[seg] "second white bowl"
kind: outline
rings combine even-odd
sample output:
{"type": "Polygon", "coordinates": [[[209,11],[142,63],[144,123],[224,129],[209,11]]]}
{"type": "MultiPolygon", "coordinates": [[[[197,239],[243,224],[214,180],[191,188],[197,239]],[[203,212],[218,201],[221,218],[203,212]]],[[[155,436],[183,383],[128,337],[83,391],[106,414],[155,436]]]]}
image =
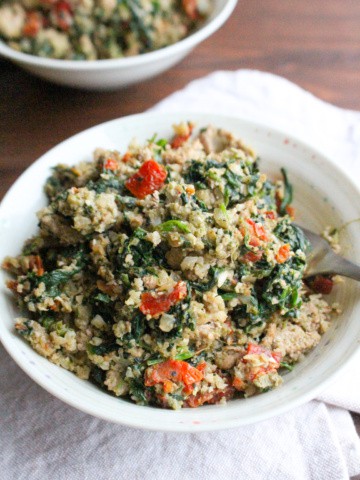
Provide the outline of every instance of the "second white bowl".
{"type": "Polygon", "coordinates": [[[0,54],[30,73],[49,81],[55,83],[77,88],[97,90],[105,90],[123,87],[151,78],[170,68],[184,58],[191,50],[221,27],[231,14],[238,0],[214,0],[214,10],[203,26],[195,32],[177,43],[155,51],[131,57],[103,60],[88,61],[60,60],[29,55],[15,50],[7,46],[4,42],[0,41],[0,54]]]}

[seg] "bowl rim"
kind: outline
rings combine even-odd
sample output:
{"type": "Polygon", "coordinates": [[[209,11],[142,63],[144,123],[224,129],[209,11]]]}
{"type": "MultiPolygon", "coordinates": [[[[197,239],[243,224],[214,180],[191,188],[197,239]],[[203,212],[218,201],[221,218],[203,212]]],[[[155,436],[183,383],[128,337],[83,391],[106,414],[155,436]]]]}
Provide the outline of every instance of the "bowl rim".
{"type": "Polygon", "coordinates": [[[204,40],[221,27],[227,20],[235,8],[238,0],[225,0],[224,4],[217,15],[210,19],[202,26],[197,30],[179,41],[163,48],[134,56],[111,59],[85,60],[65,60],[42,57],[21,52],[10,47],[2,40],[0,40],[0,54],[10,60],[24,64],[42,67],[47,69],[81,71],[101,70],[104,69],[133,67],[158,61],[186,50],[194,47],[199,43],[204,40]]]}
{"type": "MultiPolygon", "coordinates": [[[[48,392],[65,403],[81,411],[98,418],[118,424],[150,431],[175,432],[191,432],[214,431],[232,428],[260,422],[288,412],[313,399],[330,385],[346,369],[348,364],[358,355],[360,360],[360,341],[353,345],[351,351],[338,367],[332,370],[326,378],[314,386],[310,387],[304,392],[299,392],[297,396],[278,406],[273,407],[271,411],[257,412],[256,419],[232,418],[222,419],[216,424],[209,422],[196,425],[167,423],[155,424],[150,422],[144,426],[142,418],[136,419],[123,417],[119,418],[112,416],[111,412],[100,410],[94,405],[88,404],[85,399],[81,405],[65,392],[61,391],[54,385],[49,385],[44,377],[35,369],[29,363],[25,362],[20,350],[13,351],[6,337],[10,336],[9,330],[1,328],[0,322],[0,341],[10,356],[29,377],[48,392]]],[[[214,114],[213,112],[198,112],[186,111],[165,113],[157,112],[148,112],[126,116],[110,120],[81,131],[57,144],[42,155],[24,171],[8,190],[0,204],[0,217],[5,204],[6,211],[8,207],[6,207],[7,199],[25,174],[35,167],[55,150],[64,144],[86,133],[90,134],[93,130],[123,121],[140,119],[146,117],[154,119],[154,129],[156,120],[169,118],[171,122],[175,116],[187,118],[192,118],[196,121],[197,116],[211,115],[211,122],[226,120],[242,122],[255,129],[266,129],[275,135],[285,136],[291,142],[295,142],[298,146],[310,151],[323,161],[330,164],[332,169],[338,174],[339,178],[344,177],[360,198],[360,187],[349,174],[339,167],[335,160],[291,133],[281,129],[275,128],[264,122],[250,120],[242,116],[214,114]]]]}

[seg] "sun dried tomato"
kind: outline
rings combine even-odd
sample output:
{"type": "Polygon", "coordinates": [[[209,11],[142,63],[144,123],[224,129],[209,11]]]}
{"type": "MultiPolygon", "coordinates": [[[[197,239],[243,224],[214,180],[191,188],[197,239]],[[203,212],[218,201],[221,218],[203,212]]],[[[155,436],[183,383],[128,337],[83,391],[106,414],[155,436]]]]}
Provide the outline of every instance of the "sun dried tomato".
{"type": "Polygon", "coordinates": [[[211,404],[218,404],[223,397],[227,400],[234,396],[235,390],[233,387],[228,386],[223,390],[218,389],[214,389],[212,392],[208,392],[203,394],[199,393],[195,396],[191,396],[184,401],[184,406],[194,408],[198,407],[206,403],[211,404]]]}
{"type": "Polygon", "coordinates": [[[122,162],[126,163],[132,158],[132,154],[130,152],[126,152],[123,156],[122,158],[122,162]]]}
{"type": "Polygon", "coordinates": [[[264,227],[261,223],[256,223],[251,219],[247,219],[246,221],[250,227],[250,233],[255,236],[259,239],[265,241],[269,240],[268,239],[267,234],[264,227]]]}
{"type": "Polygon", "coordinates": [[[185,12],[188,17],[192,20],[196,20],[200,18],[200,15],[197,6],[197,1],[195,0],[182,0],[182,5],[185,12]]]}
{"type": "Polygon", "coordinates": [[[73,14],[71,6],[68,2],[64,0],[59,0],[61,1],[56,2],[51,12],[51,19],[56,26],[64,31],[68,31],[73,22],[73,14]]]}
{"type": "Polygon", "coordinates": [[[32,271],[36,273],[36,275],[41,276],[44,274],[44,269],[41,257],[38,255],[32,256],[34,255],[30,256],[29,266],[32,271]]]}
{"type": "Polygon", "coordinates": [[[274,218],[275,220],[277,216],[276,213],[274,211],[266,211],[265,214],[266,217],[273,220],[274,218]]]}
{"type": "Polygon", "coordinates": [[[161,188],[167,176],[166,170],[154,160],[148,160],[142,165],[138,171],[127,180],[125,184],[128,189],[136,197],[141,199],[161,188]]]}
{"type": "Polygon", "coordinates": [[[108,158],[104,163],[104,167],[107,171],[108,170],[114,171],[118,169],[118,165],[116,161],[117,160],[111,159],[113,158],[108,158]]]}
{"type": "Polygon", "coordinates": [[[317,275],[313,280],[309,282],[309,285],[312,290],[317,293],[326,294],[324,295],[330,294],[334,285],[334,283],[332,279],[328,277],[317,275]]]}
{"type": "MultiPolygon", "coordinates": [[[[193,124],[189,123],[188,124],[188,132],[186,135],[182,135],[180,134],[175,136],[172,141],[171,144],[171,148],[176,149],[180,148],[190,137],[192,133],[194,127],[193,124]]],[[[194,0],[188,0],[188,1],[192,2],[194,0]]]]}
{"type": "Polygon", "coordinates": [[[261,260],[263,253],[262,251],[254,252],[250,252],[252,251],[248,252],[242,257],[242,261],[246,263],[253,262],[251,263],[255,263],[261,260]]]}
{"type": "Polygon", "coordinates": [[[30,37],[34,37],[36,36],[43,25],[43,17],[41,13],[39,12],[34,11],[30,11],[26,13],[26,17],[22,32],[24,36],[30,37]]]}
{"type": "Polygon", "coordinates": [[[274,362],[270,362],[267,366],[262,365],[254,367],[248,372],[247,379],[252,382],[262,375],[274,372],[279,368],[282,356],[280,352],[270,351],[265,347],[261,345],[249,343],[246,354],[243,360],[244,363],[247,363],[246,355],[264,355],[270,359],[274,360],[274,362]]]}
{"type": "Polygon", "coordinates": [[[249,343],[247,349],[246,355],[250,355],[254,354],[259,355],[264,354],[270,358],[272,358],[278,362],[279,364],[281,357],[281,353],[279,352],[273,352],[261,345],[257,344],[249,343]]]}
{"type": "Polygon", "coordinates": [[[171,307],[181,300],[186,297],[187,293],[187,288],[185,282],[182,281],[177,283],[172,291],[168,294],[157,294],[154,292],[146,292],[141,295],[140,311],[146,315],[156,316],[163,313],[167,312],[171,307]]]}
{"type": "Polygon", "coordinates": [[[166,390],[171,391],[169,382],[182,382],[185,386],[189,386],[202,380],[204,376],[202,372],[185,361],[168,359],[168,360],[148,368],[145,374],[145,386],[153,386],[159,383],[164,384],[166,390]]]}

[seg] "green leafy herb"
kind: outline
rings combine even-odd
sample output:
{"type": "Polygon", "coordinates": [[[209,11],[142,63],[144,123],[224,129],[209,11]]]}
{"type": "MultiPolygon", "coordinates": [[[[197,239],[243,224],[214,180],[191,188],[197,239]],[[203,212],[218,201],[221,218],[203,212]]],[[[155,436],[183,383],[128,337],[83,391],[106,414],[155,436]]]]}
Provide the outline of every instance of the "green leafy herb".
{"type": "Polygon", "coordinates": [[[280,362],[280,367],[284,368],[290,371],[292,371],[293,370],[295,365],[294,364],[290,364],[286,362],[280,362]]]}
{"type": "Polygon", "coordinates": [[[278,224],[274,230],[274,234],[284,243],[288,243],[293,251],[302,250],[300,251],[305,252],[310,248],[310,243],[305,236],[301,228],[294,224],[290,222],[289,218],[283,218],[278,224]]]}
{"type": "Polygon", "coordinates": [[[189,351],[181,353],[180,353],[175,356],[175,360],[179,360],[182,361],[187,360],[191,358],[195,355],[195,352],[189,351]]]}
{"type": "Polygon", "coordinates": [[[186,223],[178,220],[170,220],[160,224],[157,228],[158,230],[166,232],[175,231],[177,230],[183,233],[190,233],[190,229],[186,223]]]}
{"type": "Polygon", "coordinates": [[[223,299],[224,301],[228,301],[238,297],[239,295],[238,293],[232,292],[223,292],[225,293],[220,293],[220,295],[223,299]]]}
{"type": "Polygon", "coordinates": [[[165,360],[161,357],[156,357],[152,358],[150,357],[146,362],[147,365],[150,366],[160,363],[161,363],[165,360]]]}
{"type": "Polygon", "coordinates": [[[94,300],[100,302],[107,304],[112,302],[111,297],[104,293],[100,292],[94,296],[94,300]]]}
{"type": "Polygon", "coordinates": [[[45,284],[46,292],[46,296],[55,297],[61,294],[60,286],[67,282],[76,274],[80,272],[80,268],[79,267],[72,270],[64,270],[60,269],[51,271],[46,273],[40,277],[38,277],[38,283],[42,282],[45,284]]]}
{"type": "Polygon", "coordinates": [[[26,337],[30,335],[32,333],[33,329],[30,325],[30,320],[27,320],[21,324],[17,324],[16,329],[19,334],[26,337]]]}

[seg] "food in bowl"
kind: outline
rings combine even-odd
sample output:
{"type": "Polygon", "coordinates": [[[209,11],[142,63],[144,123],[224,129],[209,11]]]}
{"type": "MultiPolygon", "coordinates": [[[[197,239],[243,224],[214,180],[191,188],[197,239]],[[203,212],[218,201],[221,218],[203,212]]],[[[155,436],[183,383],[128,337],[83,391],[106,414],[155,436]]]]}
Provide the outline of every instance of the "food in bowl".
{"type": "Polygon", "coordinates": [[[258,170],[258,160],[252,149],[228,132],[211,126],[203,128],[195,136],[190,121],[174,126],[175,136],[168,140],[154,136],[144,145],[133,143],[123,152],[96,149],[93,162],[83,162],[74,166],[58,165],[44,187],[50,203],[38,213],[40,232],[26,242],[20,256],[5,259],[3,267],[17,277],[7,283],[16,296],[24,315],[16,320],[16,328],[39,354],[119,397],[126,397],[139,404],[149,404],[167,408],[196,407],[204,404],[223,403],[229,398],[249,396],[280,386],[282,372],[289,369],[317,344],[328,327],[334,309],[318,294],[311,291],[303,282],[307,242],[301,230],[292,223],[292,189],[284,170],[283,181],[271,182],[258,170]]]}
{"type": "Polygon", "coordinates": [[[11,48],[28,54],[57,59],[84,60],[106,59],[137,55],[159,49],[175,43],[197,29],[210,14],[212,9],[212,0],[123,0],[119,2],[115,0],[23,0],[12,2],[6,0],[0,2],[0,36],[11,48]]]}

